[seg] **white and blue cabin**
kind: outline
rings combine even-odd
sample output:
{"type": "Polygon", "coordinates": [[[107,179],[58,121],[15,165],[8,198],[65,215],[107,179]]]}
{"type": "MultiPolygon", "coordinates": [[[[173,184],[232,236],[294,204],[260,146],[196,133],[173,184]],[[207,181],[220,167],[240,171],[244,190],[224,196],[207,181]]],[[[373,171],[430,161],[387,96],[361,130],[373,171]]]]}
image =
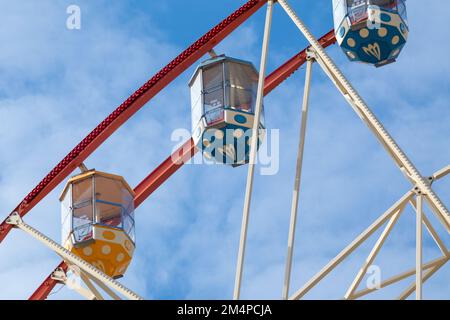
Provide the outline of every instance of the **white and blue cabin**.
{"type": "MultiPolygon", "coordinates": [[[[251,137],[254,119],[258,81],[258,72],[251,62],[235,59],[222,55],[211,58],[205,61],[198,66],[189,82],[189,86],[191,91],[192,135],[195,144],[206,158],[214,162],[228,164],[234,167],[248,163],[251,137]]],[[[262,141],[264,133],[264,111],[262,111],[259,127],[259,138],[258,149],[262,141]]]]}
{"type": "Polygon", "coordinates": [[[348,58],[352,61],[367,63],[378,67],[395,62],[407,41],[409,31],[408,26],[405,0],[333,0],[335,34],[338,43],[348,58]]]}

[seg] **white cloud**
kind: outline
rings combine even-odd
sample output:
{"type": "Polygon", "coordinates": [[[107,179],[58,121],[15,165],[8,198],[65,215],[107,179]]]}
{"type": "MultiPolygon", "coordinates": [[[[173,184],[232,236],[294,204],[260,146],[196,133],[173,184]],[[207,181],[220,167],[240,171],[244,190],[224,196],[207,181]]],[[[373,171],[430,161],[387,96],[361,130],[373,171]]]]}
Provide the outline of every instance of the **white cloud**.
{"type": "MultiPolygon", "coordinates": [[[[0,29],[0,41],[11,44],[0,53],[0,118],[2,122],[0,129],[0,210],[2,217],[80,140],[125,98],[182,49],[155,27],[150,34],[147,22],[152,26],[151,14],[141,14],[136,25],[121,20],[123,5],[110,5],[101,11],[102,2],[80,2],[84,18],[81,32],[64,30],[65,6],[42,0],[41,14],[35,17],[36,4],[30,1],[5,5],[8,28],[0,29]]],[[[188,166],[180,170],[137,210],[137,248],[135,260],[122,282],[148,298],[231,298],[247,167],[233,169],[221,166],[188,166]]],[[[318,270],[405,192],[410,186],[369,132],[316,66],[311,99],[311,108],[303,176],[292,290],[296,289],[318,270]]],[[[448,44],[437,40],[446,38],[444,18],[425,23],[424,13],[418,3],[410,2],[411,38],[398,63],[378,70],[347,62],[337,47],[329,51],[421,170],[427,175],[447,164],[450,158],[448,143],[450,114],[448,110],[448,44]],[[428,43],[435,44],[432,60],[428,43]]],[[[279,298],[281,294],[298,132],[304,72],[300,71],[265,100],[267,127],[281,129],[281,158],[279,175],[257,176],[250,223],[243,292],[243,298],[279,298]]],[[[186,84],[190,74],[186,73],[153,100],[115,134],[86,162],[88,166],[125,175],[131,185],[135,185],[169,154],[173,146],[169,136],[174,128],[189,127],[189,94],[186,84]]],[[[18,231],[14,231],[0,247],[0,282],[13,284],[14,290],[0,290],[0,298],[26,298],[58,262],[56,256],[18,231]]],[[[217,48],[218,53],[225,53],[252,60],[258,67],[261,35],[260,30],[261,21],[253,20],[217,48]]],[[[380,264],[389,265],[388,272],[412,266],[414,222],[412,218],[396,229],[395,241],[388,243],[380,264]]],[[[365,246],[366,251],[358,253],[308,297],[341,298],[369,247],[365,246]]],[[[59,239],[59,187],[27,217],[26,221],[54,238],[59,239]]],[[[273,37],[271,68],[299,48],[274,32],[273,37]]],[[[439,281],[430,281],[425,297],[448,298],[439,281]]],[[[77,298],[71,291],[63,289],[51,298],[77,298]]],[[[450,195],[444,183],[436,186],[447,204],[450,195]]],[[[438,8],[449,7],[445,1],[435,1],[438,8]]],[[[443,279],[449,268],[443,270],[437,279],[443,279]]],[[[444,15],[444,9],[432,11],[444,15]]]]}

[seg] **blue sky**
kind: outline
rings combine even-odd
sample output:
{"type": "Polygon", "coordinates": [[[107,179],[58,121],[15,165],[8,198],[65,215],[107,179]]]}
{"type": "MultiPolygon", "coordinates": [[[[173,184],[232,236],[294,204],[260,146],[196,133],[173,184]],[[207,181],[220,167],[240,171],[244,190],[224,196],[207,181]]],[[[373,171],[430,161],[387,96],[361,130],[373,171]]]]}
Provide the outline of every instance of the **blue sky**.
{"type": "MultiPolygon", "coordinates": [[[[0,61],[0,218],[5,217],[17,204],[79,141],[137,88],[190,44],[243,3],[243,0],[221,1],[194,0],[138,1],[3,1],[0,61]],[[82,11],[82,28],[78,32],[65,29],[66,9],[69,4],[78,4],[82,11]]],[[[188,165],[180,170],[136,211],[137,252],[128,273],[121,281],[148,299],[226,299],[232,296],[247,167],[231,168],[222,166],[188,165]]],[[[409,185],[382,148],[316,64],[314,68],[309,122],[292,284],[292,290],[296,290],[409,189],[409,185]]],[[[398,62],[380,69],[348,62],[337,46],[327,50],[421,171],[427,175],[449,164],[450,110],[448,102],[450,97],[450,45],[442,40],[448,37],[447,18],[450,6],[447,0],[432,0],[425,11],[419,1],[409,1],[410,39],[398,62]]],[[[282,287],[304,74],[302,69],[265,99],[267,128],[280,130],[280,171],[274,176],[256,176],[242,293],[242,298],[280,298],[282,287]]],[[[192,67],[141,110],[86,161],[86,166],[123,175],[133,187],[169,155],[174,145],[170,138],[176,128],[190,129],[190,100],[187,82],[192,72],[192,67]]],[[[20,231],[13,231],[0,247],[0,298],[27,298],[59,261],[56,255],[20,231]]],[[[376,262],[384,278],[414,266],[414,216],[410,210],[405,212],[376,262]]],[[[217,52],[252,61],[258,67],[265,10],[261,10],[216,48],[217,52]]],[[[307,44],[280,7],[276,5],[268,66],[270,72],[307,44]]],[[[342,297],[376,239],[372,240],[305,297],[333,299],[342,297]]],[[[56,240],[60,237],[60,208],[58,199],[62,184],[25,217],[27,222],[56,240]]],[[[316,35],[320,36],[332,28],[331,0],[290,0],[292,5],[316,35]]],[[[425,285],[425,298],[449,299],[447,265],[425,285]]],[[[395,298],[410,282],[403,283],[370,297],[375,298],[395,298]]],[[[445,204],[450,205],[449,180],[435,185],[445,204]]],[[[433,242],[426,238],[425,259],[435,258],[438,253],[433,242]]],[[[64,288],[50,297],[54,299],[79,298],[74,292],[64,288]]],[[[439,225],[439,232],[448,244],[448,236],[439,225]]],[[[430,219],[438,225],[437,219],[427,212],[430,219]]]]}

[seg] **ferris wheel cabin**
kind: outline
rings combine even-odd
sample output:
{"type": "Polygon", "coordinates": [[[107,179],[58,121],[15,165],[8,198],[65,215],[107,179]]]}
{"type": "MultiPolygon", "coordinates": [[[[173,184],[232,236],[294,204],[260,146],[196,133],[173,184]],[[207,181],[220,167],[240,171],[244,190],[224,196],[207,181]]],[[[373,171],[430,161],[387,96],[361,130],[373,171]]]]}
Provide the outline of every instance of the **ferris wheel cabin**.
{"type": "Polygon", "coordinates": [[[396,61],[396,60],[407,41],[409,29],[408,28],[405,0],[333,0],[334,20],[336,39],[346,55],[350,60],[370,64],[379,67],[396,61]]]}
{"type": "Polygon", "coordinates": [[[135,247],[134,226],[134,192],[121,176],[91,170],[73,177],[68,181],[60,199],[62,206],[62,245],[68,250],[75,254],[113,278],[119,278],[124,274],[132,258],[135,247]]]}
{"type": "MultiPolygon", "coordinates": [[[[194,142],[199,149],[207,159],[220,163],[228,164],[234,167],[248,163],[252,130],[254,120],[258,82],[258,73],[252,63],[222,55],[210,59],[200,64],[197,68],[189,83],[191,94],[192,134],[194,142]]],[[[262,112],[259,128],[258,149],[264,136],[264,116],[262,112]]]]}

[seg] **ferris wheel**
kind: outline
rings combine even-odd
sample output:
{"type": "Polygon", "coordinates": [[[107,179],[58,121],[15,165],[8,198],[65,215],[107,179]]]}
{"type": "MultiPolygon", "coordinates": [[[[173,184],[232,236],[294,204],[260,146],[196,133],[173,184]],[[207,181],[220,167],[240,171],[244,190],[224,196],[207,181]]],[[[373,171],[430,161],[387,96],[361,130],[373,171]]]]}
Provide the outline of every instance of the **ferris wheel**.
{"type": "Polygon", "coordinates": [[[450,173],[450,165],[428,176],[421,174],[326,51],[325,48],[337,43],[350,61],[364,63],[380,68],[400,59],[402,49],[407,44],[409,30],[405,0],[333,0],[334,29],[317,40],[286,0],[250,0],[213,28],[179,55],[128,98],[90,133],[26,196],[0,225],[0,244],[13,229],[23,231],[56,253],[62,260],[30,297],[31,300],[45,300],[58,284],[68,285],[86,299],[106,299],[105,293],[112,299],[144,299],[118,281],[126,272],[136,250],[134,211],[157,189],[198,152],[211,161],[232,167],[247,166],[248,170],[233,298],[240,299],[257,152],[265,137],[264,98],[306,63],[301,122],[288,238],[285,274],[282,299],[301,299],[379,229],[384,229],[351,284],[343,294],[345,299],[357,299],[413,276],[416,280],[398,297],[404,300],[415,292],[417,299],[422,299],[422,285],[448,262],[450,254],[431,221],[424,215],[424,205],[428,206],[446,230],[450,233],[450,212],[432,186],[450,173]],[[312,76],[314,64],[318,65],[384,148],[412,186],[406,193],[306,283],[292,292],[291,278],[297,220],[299,212],[299,199],[312,76]],[[164,161],[134,188],[120,175],[87,168],[83,162],[119,128],[150,100],[206,54],[210,56],[207,60],[200,62],[190,80],[192,137],[164,161]],[[410,204],[416,212],[416,267],[385,280],[376,288],[360,288],[361,282],[405,209],[410,204]],[[263,6],[267,7],[259,70],[249,61],[215,53],[214,48],[263,6]],[[266,67],[271,33],[273,8],[280,6],[310,45],[267,76],[266,67]],[[62,238],[60,244],[25,222],[24,218],[35,206],[64,181],[65,185],[60,197],[62,238]],[[424,225],[442,253],[440,258],[427,262],[423,262],[422,243],[424,225]],[[69,273],[76,276],[81,284],[73,287],[69,280],[69,273]],[[69,177],[78,168],[80,173],[69,177]]]}

